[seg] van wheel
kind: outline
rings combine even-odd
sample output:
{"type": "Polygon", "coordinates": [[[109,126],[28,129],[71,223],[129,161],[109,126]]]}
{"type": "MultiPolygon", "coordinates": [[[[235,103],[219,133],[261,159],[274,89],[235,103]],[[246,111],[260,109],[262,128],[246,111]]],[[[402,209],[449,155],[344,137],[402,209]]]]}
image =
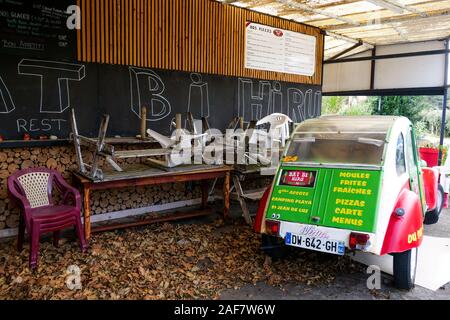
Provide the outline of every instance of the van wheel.
{"type": "Polygon", "coordinates": [[[393,261],[394,283],[396,288],[406,290],[411,290],[414,286],[415,278],[416,274],[417,260],[417,255],[418,249],[414,248],[407,251],[393,254],[393,261]]]}
{"type": "Polygon", "coordinates": [[[265,254],[269,256],[274,260],[279,260],[284,258],[288,256],[290,249],[289,247],[285,245],[283,239],[276,237],[264,234],[262,236],[262,243],[261,248],[264,252],[265,254]]]}
{"type": "Polygon", "coordinates": [[[438,188],[437,199],[437,207],[434,209],[426,213],[424,221],[424,224],[428,225],[435,224],[438,222],[440,214],[443,208],[444,198],[445,194],[444,193],[443,187],[439,184],[438,188]]]}

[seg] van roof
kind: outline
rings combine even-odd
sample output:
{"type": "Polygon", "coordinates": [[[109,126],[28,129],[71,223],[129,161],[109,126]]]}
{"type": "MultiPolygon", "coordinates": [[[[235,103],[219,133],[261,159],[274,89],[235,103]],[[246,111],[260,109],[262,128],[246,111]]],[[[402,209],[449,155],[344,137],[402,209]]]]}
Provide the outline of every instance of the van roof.
{"type": "Polygon", "coordinates": [[[388,132],[395,122],[404,117],[392,116],[336,116],[322,116],[318,118],[309,119],[299,124],[294,131],[297,133],[334,133],[368,133],[387,134],[388,132]]]}

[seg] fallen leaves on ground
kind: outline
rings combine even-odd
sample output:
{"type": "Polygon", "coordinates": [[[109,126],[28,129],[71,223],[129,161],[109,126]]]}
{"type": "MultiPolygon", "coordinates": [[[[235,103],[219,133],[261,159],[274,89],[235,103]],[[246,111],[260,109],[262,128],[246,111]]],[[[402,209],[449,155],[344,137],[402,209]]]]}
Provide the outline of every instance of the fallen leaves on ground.
{"type": "Polygon", "coordinates": [[[0,244],[0,299],[217,299],[224,289],[237,289],[247,284],[255,284],[261,281],[277,286],[290,282],[302,283],[311,286],[331,283],[339,272],[357,268],[348,258],[331,256],[298,250],[291,256],[281,261],[270,261],[260,249],[260,236],[254,233],[249,227],[238,222],[226,225],[219,220],[210,224],[194,225],[164,224],[93,235],[88,253],[81,253],[75,241],[63,240],[59,248],[53,247],[50,240],[41,242],[38,270],[33,273],[28,269],[28,247],[21,254],[15,250],[15,241],[0,244]],[[68,272],[69,266],[79,266],[81,288],[70,290],[66,282],[73,283],[73,273],[68,272]]]}

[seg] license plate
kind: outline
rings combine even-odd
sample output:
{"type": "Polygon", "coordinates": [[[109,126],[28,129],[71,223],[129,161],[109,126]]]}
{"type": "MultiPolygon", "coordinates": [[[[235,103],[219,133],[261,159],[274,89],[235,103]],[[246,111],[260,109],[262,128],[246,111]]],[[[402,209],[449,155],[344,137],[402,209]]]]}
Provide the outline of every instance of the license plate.
{"type": "Polygon", "coordinates": [[[304,236],[294,234],[290,233],[286,233],[285,240],[285,244],[291,246],[307,249],[328,253],[339,255],[345,255],[345,246],[344,242],[340,241],[323,239],[304,236]]]}

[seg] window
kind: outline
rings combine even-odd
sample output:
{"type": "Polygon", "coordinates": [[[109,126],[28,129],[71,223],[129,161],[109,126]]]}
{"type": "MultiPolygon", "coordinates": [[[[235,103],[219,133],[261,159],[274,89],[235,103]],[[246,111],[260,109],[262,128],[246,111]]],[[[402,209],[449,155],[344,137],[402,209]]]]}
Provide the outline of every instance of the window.
{"type": "Polygon", "coordinates": [[[405,151],[404,138],[402,133],[401,133],[397,141],[396,150],[396,167],[397,173],[399,176],[405,173],[406,171],[405,155],[405,151]]]}
{"type": "Polygon", "coordinates": [[[381,165],[385,141],[385,135],[381,134],[329,133],[331,134],[316,133],[311,134],[296,134],[292,140],[286,156],[297,157],[300,162],[329,163],[334,164],[338,163],[347,164],[381,165]]]}
{"type": "Polygon", "coordinates": [[[406,140],[406,153],[408,166],[408,170],[410,177],[411,185],[411,189],[418,194],[419,194],[419,185],[418,168],[416,164],[416,160],[415,149],[416,148],[415,141],[412,130],[410,130],[406,140]]]}

